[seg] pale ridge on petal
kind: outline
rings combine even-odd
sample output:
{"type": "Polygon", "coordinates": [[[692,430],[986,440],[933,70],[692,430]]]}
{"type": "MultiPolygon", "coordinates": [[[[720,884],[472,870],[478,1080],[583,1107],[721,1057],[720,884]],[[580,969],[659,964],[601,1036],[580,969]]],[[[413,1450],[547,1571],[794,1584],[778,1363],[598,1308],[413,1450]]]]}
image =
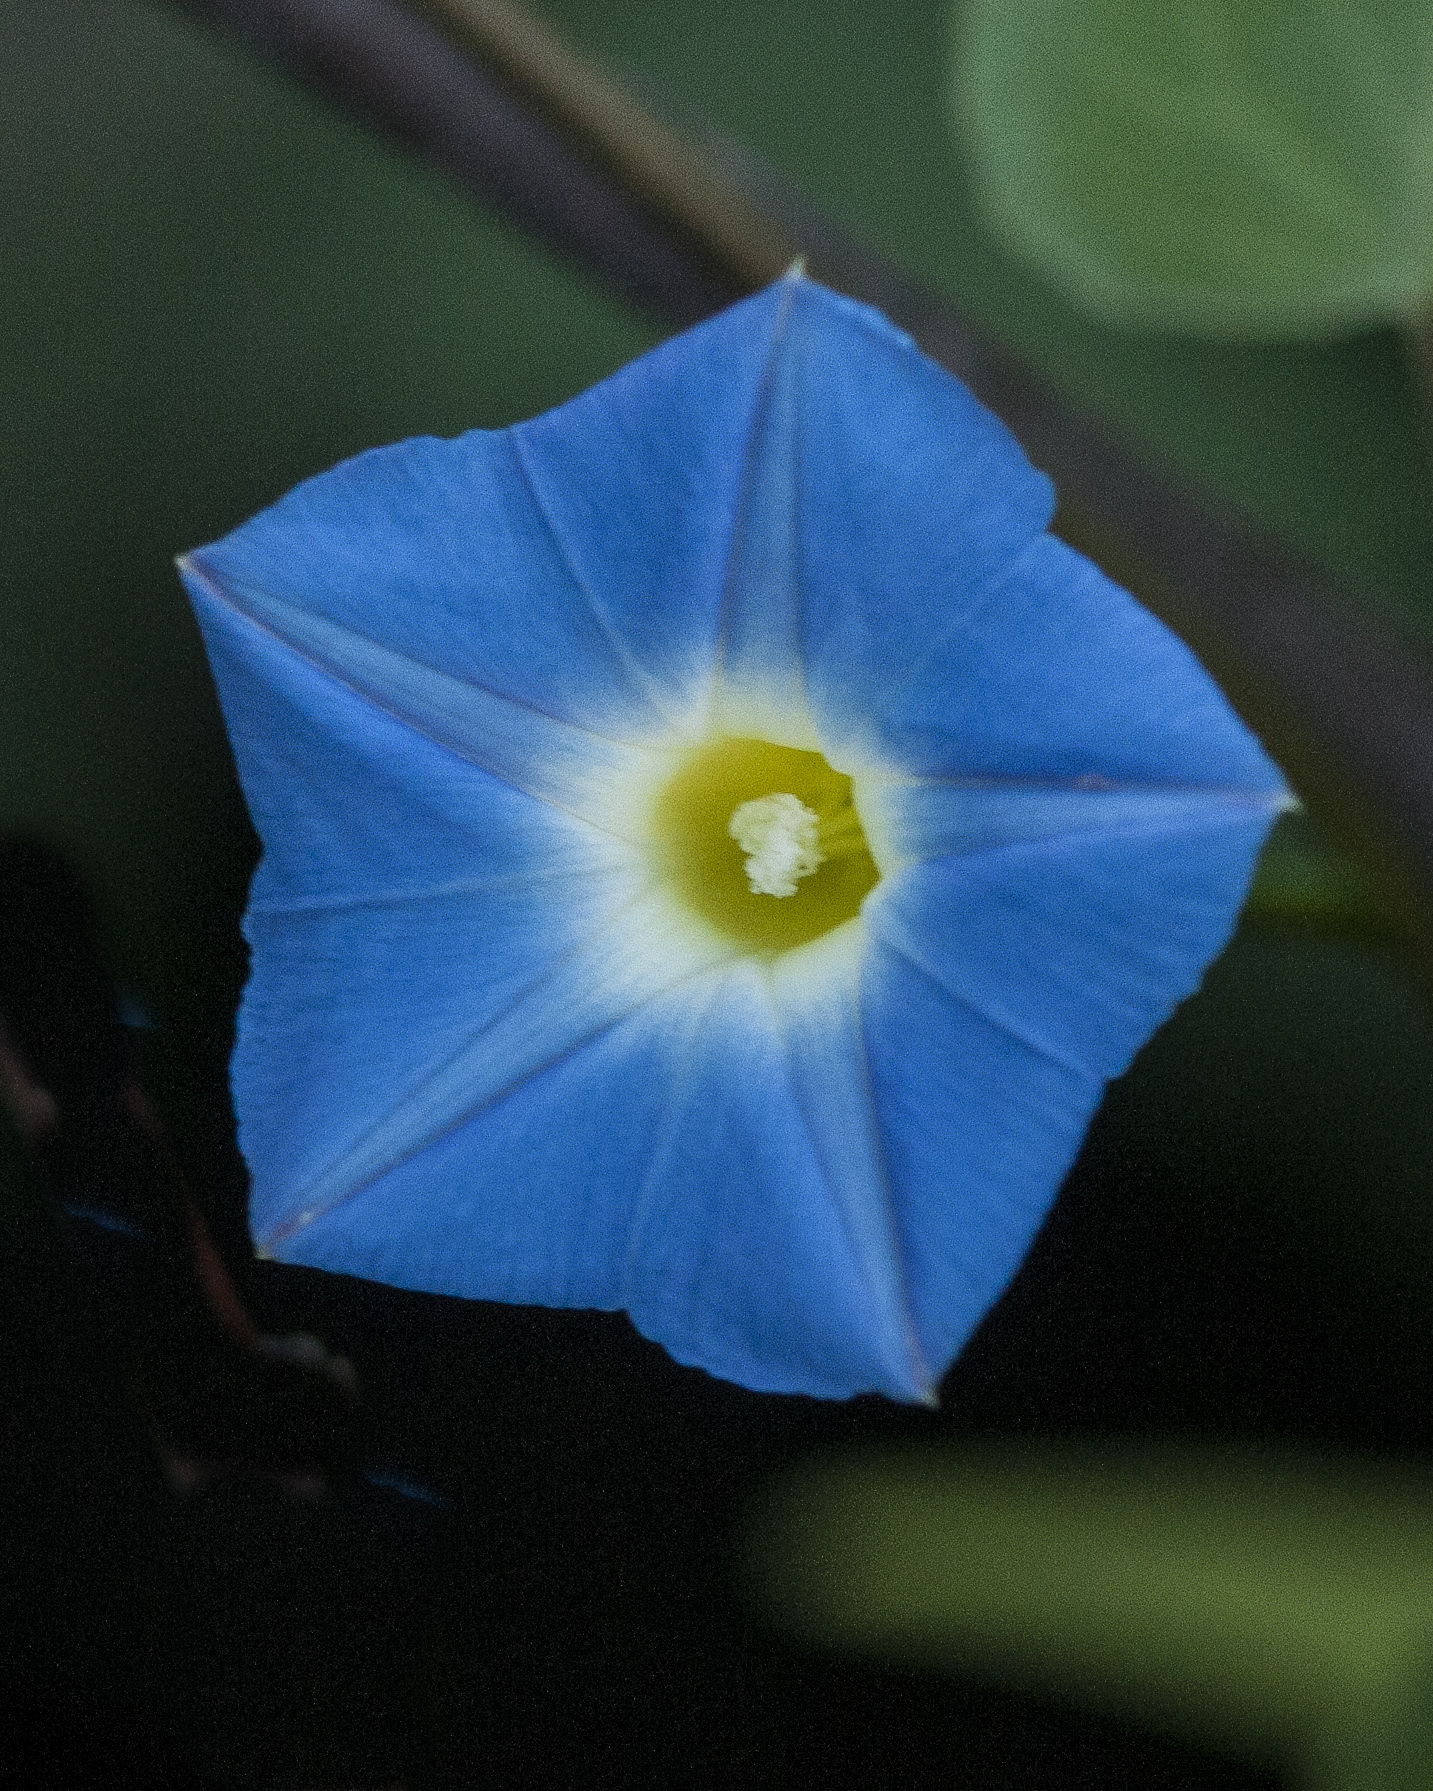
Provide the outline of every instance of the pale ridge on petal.
{"type": "Polygon", "coordinates": [[[556,883],[568,883],[587,889],[599,875],[614,875],[625,880],[631,876],[630,856],[625,854],[621,862],[610,865],[498,872],[489,877],[456,879],[443,883],[372,891],[350,897],[331,897],[292,902],[250,901],[247,914],[256,917],[294,917],[416,904],[466,894],[481,895],[538,889],[547,897],[556,883]]]}
{"type": "Polygon", "coordinates": [[[917,1397],[930,1397],[934,1376],[923,1355],[907,1295],[905,1270],[867,1064],[860,1003],[863,928],[856,920],[799,949],[776,958],[767,972],[767,982],[798,1108],[842,1221],[881,1330],[880,1349],[897,1381],[917,1397]]]}
{"type": "Polygon", "coordinates": [[[1021,780],[955,779],[885,780],[877,776],[862,779],[863,817],[873,809],[869,830],[878,835],[877,858],[884,868],[1060,837],[1065,834],[1218,821],[1240,812],[1276,812],[1288,808],[1291,798],[1282,786],[1263,792],[1225,788],[1114,784],[1098,787],[1021,780]]]}
{"type": "Polygon", "coordinates": [[[513,1087],[652,1000],[736,954],[714,934],[686,927],[662,891],[652,890],[598,930],[490,1020],[467,1044],[426,1076],[419,1085],[400,1091],[386,1114],[293,1198],[295,1216],[270,1230],[260,1243],[270,1249],[346,1200],[386,1170],[413,1155],[513,1087]]]}
{"type": "Polygon", "coordinates": [[[919,947],[909,926],[890,899],[868,900],[863,916],[871,929],[872,937],[898,956],[939,989],[945,999],[975,1014],[989,1026],[1050,1062],[1083,1077],[1091,1074],[1086,1066],[1053,1048],[1049,1041],[1013,1024],[1008,1016],[996,1013],[952,986],[951,982],[919,947]]]}
{"type": "Polygon", "coordinates": [[[1045,537],[1043,530],[1036,533],[1012,559],[990,569],[980,585],[965,595],[960,608],[943,616],[941,626],[933,629],[923,649],[905,662],[891,678],[885,694],[885,703],[894,708],[905,688],[917,682],[938,655],[975,624],[982,614],[1000,602],[1005,590],[1018,581],[1026,561],[1038,553],[1045,537]]]}
{"type": "Polygon", "coordinates": [[[598,735],[411,659],[344,626],[249,586],[214,581],[192,557],[183,569],[210,597],[276,638],[373,705],[512,786],[595,827],[638,844],[644,835],[638,806],[611,801],[614,784],[637,789],[649,786],[666,758],[661,750],[598,735]]]}
{"type": "Polygon", "coordinates": [[[621,1274],[623,1308],[632,1310],[636,1296],[647,1222],[665,1174],[687,1100],[700,1029],[719,995],[723,978],[730,973],[731,963],[722,963],[701,974],[702,990],[692,989],[692,1004],[684,1019],[681,1041],[676,1048],[680,1054],[681,1066],[668,1080],[661,1114],[654,1133],[654,1142],[633,1207],[621,1274]]]}
{"type": "Polygon", "coordinates": [[[951,997],[1052,1063],[1107,1079],[1121,1073],[1158,1025],[1198,986],[1199,976],[1230,934],[1271,815],[1267,806],[1229,803],[1204,817],[1006,842],[979,852],[947,854],[888,875],[864,905],[870,934],[926,973],[951,997]]]}
{"type": "Polygon", "coordinates": [[[718,634],[709,726],[713,732],[760,737],[809,750],[819,747],[806,702],[800,605],[799,398],[792,369],[789,325],[802,276],[793,272],[783,282],[781,307],[775,319],[735,511],[718,634]]]}
{"type": "Polygon", "coordinates": [[[574,587],[578,591],[614,656],[657,713],[677,733],[684,736],[694,730],[694,718],[689,715],[674,713],[659,682],[647,672],[613,622],[609,613],[588,581],[583,578],[542,494],[530,467],[522,436],[517,430],[510,430],[509,437],[515,461],[536,511],[553,545],[553,549],[574,587]]]}

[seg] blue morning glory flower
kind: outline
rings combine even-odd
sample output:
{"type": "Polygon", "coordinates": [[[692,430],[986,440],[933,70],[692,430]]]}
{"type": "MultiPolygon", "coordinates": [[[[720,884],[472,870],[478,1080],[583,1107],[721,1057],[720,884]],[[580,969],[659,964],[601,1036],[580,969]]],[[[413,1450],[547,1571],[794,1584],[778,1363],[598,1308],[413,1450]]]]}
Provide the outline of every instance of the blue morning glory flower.
{"type": "Polygon", "coordinates": [[[793,274],[539,419],[503,431],[410,441],[347,461],[183,563],[263,850],[245,921],[252,961],[232,1076],[258,1246],[272,1256],[416,1289],[495,1300],[625,1310],[675,1357],[759,1390],[925,1398],[1022,1259],[1102,1094],[1226,940],[1269,820],[1288,798],[1280,776],[1182,643],[1048,531],[1053,492],[998,421],[879,315],[793,274]]]}

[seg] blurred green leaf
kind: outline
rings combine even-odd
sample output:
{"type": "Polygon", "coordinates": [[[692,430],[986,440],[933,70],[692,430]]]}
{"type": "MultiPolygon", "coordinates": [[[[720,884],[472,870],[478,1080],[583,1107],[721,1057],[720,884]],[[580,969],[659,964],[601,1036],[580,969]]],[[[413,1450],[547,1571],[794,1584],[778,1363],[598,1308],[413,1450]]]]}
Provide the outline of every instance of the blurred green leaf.
{"type": "Polygon", "coordinates": [[[1001,1678],[1285,1765],[1297,1782],[1331,1791],[1409,1791],[1429,1783],[1433,1677],[1433,1483],[1426,1474],[1324,1462],[1144,1448],[1084,1450],[1007,1445],[849,1457],[811,1464],[777,1484],[757,1516],[749,1539],[748,1572],[755,1598],[777,1622],[813,1643],[905,1665],[1001,1678]]]}
{"type": "Polygon", "coordinates": [[[1417,312],[1433,290],[1433,13],[1418,0],[1252,0],[1183,0],[1156,7],[1139,0],[970,0],[956,66],[955,117],[966,134],[977,193],[1006,243],[1097,317],[1138,325],[1244,338],[1325,334],[1417,312]]]}

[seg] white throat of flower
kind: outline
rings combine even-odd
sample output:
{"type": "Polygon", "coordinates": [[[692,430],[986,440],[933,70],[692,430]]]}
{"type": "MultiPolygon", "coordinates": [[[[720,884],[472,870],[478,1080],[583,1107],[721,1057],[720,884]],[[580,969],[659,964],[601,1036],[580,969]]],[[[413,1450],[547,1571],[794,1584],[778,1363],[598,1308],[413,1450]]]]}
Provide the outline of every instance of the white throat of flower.
{"type": "Polygon", "coordinates": [[[788,898],[796,893],[797,880],[814,872],[826,859],[818,844],[819,816],[793,793],[774,793],[738,804],[730,818],[727,831],[746,856],[744,866],[751,893],[788,898]]]}

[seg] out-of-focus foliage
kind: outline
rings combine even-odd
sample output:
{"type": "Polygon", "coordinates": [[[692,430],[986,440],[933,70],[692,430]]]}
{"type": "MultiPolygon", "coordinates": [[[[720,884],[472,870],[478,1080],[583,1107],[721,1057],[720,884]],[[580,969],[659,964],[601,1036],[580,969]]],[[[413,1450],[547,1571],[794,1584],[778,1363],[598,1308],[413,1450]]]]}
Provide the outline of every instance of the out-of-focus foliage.
{"type": "Polygon", "coordinates": [[[750,1556],[753,1592],[778,1621],[816,1643],[891,1662],[1008,1677],[1283,1764],[1298,1783],[1341,1791],[1410,1791],[1426,1785],[1431,1724],[1426,1695],[1433,1670],[1433,1482],[1329,1463],[1139,1450],[1037,1450],[1010,1445],[816,1462],[777,1486],[755,1526],[750,1556]]]}
{"type": "Polygon", "coordinates": [[[1433,292],[1433,11],[1417,0],[1174,0],[973,0],[963,11],[953,93],[956,120],[967,141],[976,190],[1003,241],[1097,318],[1239,339],[1323,334],[1415,313],[1433,292]]]}

